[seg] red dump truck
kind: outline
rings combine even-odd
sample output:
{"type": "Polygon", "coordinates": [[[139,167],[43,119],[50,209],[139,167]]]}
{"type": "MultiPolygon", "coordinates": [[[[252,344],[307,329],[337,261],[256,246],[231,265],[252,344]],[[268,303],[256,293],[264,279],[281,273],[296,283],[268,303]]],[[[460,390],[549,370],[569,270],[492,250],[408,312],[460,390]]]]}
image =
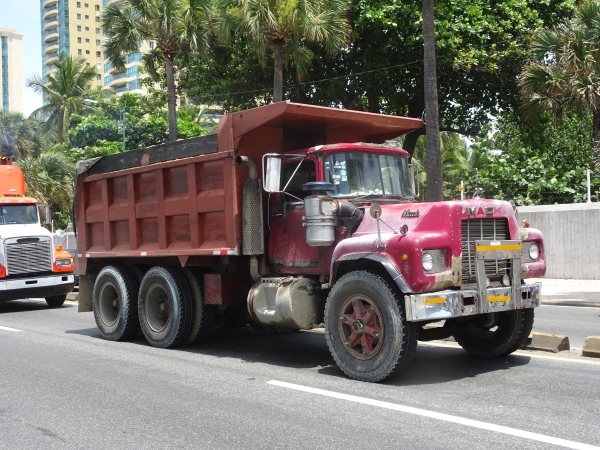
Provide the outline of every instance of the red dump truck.
{"type": "Polygon", "coordinates": [[[408,153],[385,142],[423,126],[415,119],[282,102],[223,116],[216,134],[100,158],[79,163],[75,211],[78,237],[77,268],[80,278],[79,311],[92,311],[101,334],[110,341],[133,338],[140,328],[150,345],[165,348],[200,342],[214,328],[243,311],[246,322],[266,329],[285,330],[310,329],[324,324],[327,343],[335,362],[349,377],[366,381],[380,381],[396,374],[411,363],[418,341],[453,337],[466,351],[483,356],[506,356],[522,346],[532,329],[535,308],[540,302],[540,283],[526,283],[527,277],[540,277],[546,272],[542,234],[533,228],[520,228],[509,202],[477,198],[433,203],[415,203],[408,153]]]}

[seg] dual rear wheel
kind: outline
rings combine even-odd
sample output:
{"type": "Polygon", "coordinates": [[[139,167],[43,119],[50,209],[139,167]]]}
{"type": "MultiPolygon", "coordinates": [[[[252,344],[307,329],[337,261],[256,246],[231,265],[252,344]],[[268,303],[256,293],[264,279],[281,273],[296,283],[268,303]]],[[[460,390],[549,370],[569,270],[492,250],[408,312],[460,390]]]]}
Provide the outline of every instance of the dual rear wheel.
{"type": "Polygon", "coordinates": [[[106,339],[118,341],[133,338],[140,328],[147,341],[154,347],[167,348],[199,342],[206,337],[211,328],[214,315],[213,305],[204,305],[201,277],[186,269],[168,266],[158,266],[150,268],[145,274],[123,265],[105,266],[98,275],[94,287],[92,303],[95,319],[102,336],[106,339]]]}

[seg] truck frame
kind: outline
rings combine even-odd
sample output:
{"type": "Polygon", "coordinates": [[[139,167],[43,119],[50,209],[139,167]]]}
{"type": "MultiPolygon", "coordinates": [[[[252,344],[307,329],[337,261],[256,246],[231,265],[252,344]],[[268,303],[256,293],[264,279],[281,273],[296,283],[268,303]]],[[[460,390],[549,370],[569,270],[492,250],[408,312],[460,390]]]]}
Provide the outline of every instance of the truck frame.
{"type": "Polygon", "coordinates": [[[150,345],[165,348],[201,342],[212,328],[237,319],[265,329],[291,330],[310,329],[324,324],[327,343],[333,358],[342,371],[354,379],[375,382],[394,376],[411,363],[418,341],[453,337],[466,351],[483,356],[505,356],[522,347],[533,326],[534,308],[540,304],[541,284],[524,281],[545,274],[543,238],[539,230],[518,227],[514,209],[508,202],[481,198],[431,203],[415,203],[407,152],[385,142],[421,127],[421,120],[283,102],[223,116],[215,134],[82,162],[78,166],[75,212],[78,238],[77,269],[80,276],[79,311],[92,311],[103,338],[117,341],[134,337],[140,328],[150,345]]]}

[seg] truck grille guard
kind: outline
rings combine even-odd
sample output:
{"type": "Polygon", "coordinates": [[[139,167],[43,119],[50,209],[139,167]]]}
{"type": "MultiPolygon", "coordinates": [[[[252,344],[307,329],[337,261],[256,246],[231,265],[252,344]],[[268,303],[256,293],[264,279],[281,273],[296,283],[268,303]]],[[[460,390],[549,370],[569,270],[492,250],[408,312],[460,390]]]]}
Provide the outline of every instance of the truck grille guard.
{"type": "Polygon", "coordinates": [[[404,296],[408,321],[435,321],[445,319],[536,307],[540,305],[541,291],[541,283],[522,284],[520,270],[510,270],[515,267],[520,269],[524,244],[519,240],[510,240],[507,219],[471,219],[462,221],[462,271],[461,290],[450,290],[404,296]],[[509,286],[502,285],[501,281],[505,275],[509,276],[509,286]]]}
{"type": "MultiPolygon", "coordinates": [[[[475,241],[480,240],[498,241],[510,239],[508,226],[508,222],[506,218],[487,218],[483,219],[467,219],[462,221],[461,233],[462,241],[462,266],[461,289],[475,289],[477,285],[476,271],[475,246],[475,241]]],[[[501,281],[504,275],[509,274],[511,266],[510,261],[505,260],[489,260],[485,262],[485,274],[489,282],[489,287],[498,287],[502,286],[501,281]]]]}

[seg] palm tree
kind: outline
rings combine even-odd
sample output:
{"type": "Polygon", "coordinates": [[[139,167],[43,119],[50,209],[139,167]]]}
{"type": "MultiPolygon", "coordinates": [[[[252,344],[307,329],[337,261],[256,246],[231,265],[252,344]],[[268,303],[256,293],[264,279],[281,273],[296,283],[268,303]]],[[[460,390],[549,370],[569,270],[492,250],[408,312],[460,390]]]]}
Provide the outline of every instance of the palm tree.
{"type": "Polygon", "coordinates": [[[105,56],[116,69],[125,69],[123,57],[127,54],[139,52],[142,42],[154,42],[156,47],[142,56],[146,70],[155,80],[159,79],[158,70],[159,65],[164,64],[167,86],[167,99],[169,123],[169,141],[177,141],[176,100],[176,91],[174,73],[174,61],[176,56],[187,58],[192,53],[202,51],[208,47],[210,23],[210,4],[208,0],[118,0],[106,6],[102,18],[103,30],[108,39],[105,45],[105,56]]]}
{"type": "Polygon", "coordinates": [[[443,201],[442,170],[439,133],[439,118],[435,48],[434,21],[434,9],[433,0],[423,0],[422,4],[424,49],[424,96],[426,120],[426,134],[427,152],[425,165],[428,183],[427,182],[426,201],[443,201]]]}
{"type": "MultiPolygon", "coordinates": [[[[456,192],[461,180],[464,180],[471,168],[476,167],[479,162],[480,156],[477,152],[473,152],[461,138],[459,134],[451,132],[441,132],[439,136],[441,159],[441,168],[442,166],[444,192],[446,198],[452,198],[456,192]]],[[[416,143],[415,150],[411,161],[418,175],[417,180],[420,186],[419,191],[428,190],[427,174],[423,170],[426,160],[429,148],[426,149],[426,137],[421,136],[416,143]]]]}
{"type": "Polygon", "coordinates": [[[32,118],[27,119],[20,113],[0,110],[0,156],[11,156],[16,159],[39,154],[42,148],[44,134],[39,132],[39,122],[32,118]]]}
{"type": "Polygon", "coordinates": [[[305,47],[304,43],[321,43],[329,55],[339,52],[348,41],[350,36],[350,25],[345,16],[350,4],[349,0],[217,0],[217,8],[219,12],[218,33],[225,43],[230,43],[235,32],[246,33],[262,65],[266,64],[267,52],[273,51],[274,71],[274,81],[273,100],[277,102],[282,100],[283,84],[283,64],[288,61],[292,60],[299,78],[306,73],[312,54],[309,49],[305,47]]]}
{"type": "Polygon", "coordinates": [[[47,130],[55,132],[58,140],[62,143],[66,140],[72,114],[91,110],[84,102],[85,99],[93,98],[99,94],[92,90],[92,83],[96,76],[96,69],[92,66],[86,66],[86,60],[81,57],[72,57],[62,52],[52,63],[53,68],[46,81],[38,74],[27,80],[28,86],[38,93],[43,95],[45,104],[33,112],[31,116],[45,120],[47,130]]]}
{"type": "Polygon", "coordinates": [[[71,207],[74,193],[74,167],[62,153],[56,153],[48,152],[36,157],[29,156],[18,161],[17,163],[24,173],[27,184],[27,194],[39,200],[44,206],[49,206],[51,211],[55,213],[69,211],[71,207]]]}
{"type": "Polygon", "coordinates": [[[526,117],[535,120],[541,110],[549,111],[558,117],[563,111],[573,111],[578,112],[591,111],[593,116],[593,133],[595,145],[594,157],[596,164],[600,165],[600,4],[597,0],[583,4],[579,9],[574,18],[558,27],[543,30],[533,39],[531,44],[533,59],[523,70],[520,82],[523,98],[523,109],[526,117]]]}

